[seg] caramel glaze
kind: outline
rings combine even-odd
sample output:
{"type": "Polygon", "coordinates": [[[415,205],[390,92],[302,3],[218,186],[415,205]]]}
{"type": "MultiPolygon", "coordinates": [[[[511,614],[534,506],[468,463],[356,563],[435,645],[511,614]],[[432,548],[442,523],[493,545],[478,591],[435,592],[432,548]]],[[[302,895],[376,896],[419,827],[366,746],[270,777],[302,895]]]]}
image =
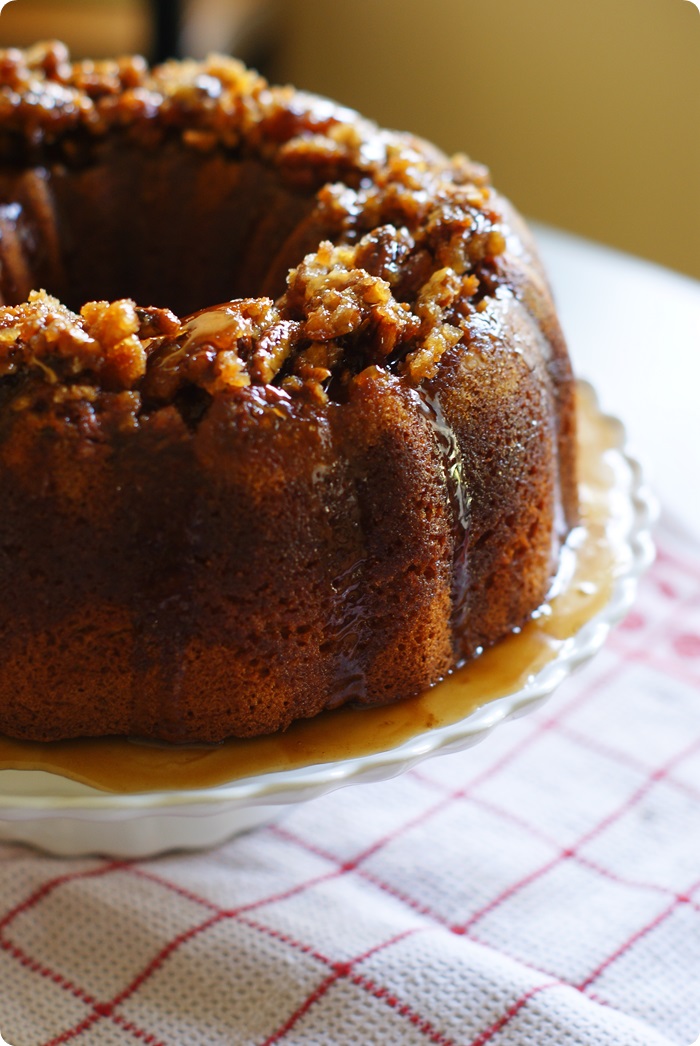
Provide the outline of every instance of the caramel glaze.
{"type": "Polygon", "coordinates": [[[150,746],[112,738],[38,744],[0,739],[0,768],[42,770],[63,775],[102,790],[125,793],[206,788],[252,776],[387,751],[425,731],[458,722],[480,706],[521,689],[536,672],[556,656],[564,643],[607,604],[615,575],[626,567],[626,536],[621,536],[618,500],[622,483],[628,484],[629,476],[622,479],[621,456],[613,473],[607,453],[620,445],[618,428],[599,415],[590,394],[584,388],[580,396],[580,462],[582,523],[569,547],[571,555],[556,594],[526,626],[419,696],[384,707],[371,709],[344,708],[293,724],[285,733],[245,740],[231,739],[218,746],[150,746]]]}
{"type": "Polygon", "coordinates": [[[329,102],[269,85],[234,61],[219,59],[148,69],[138,61],[72,64],[59,44],[31,52],[0,53],[0,295],[0,564],[3,598],[0,608],[0,729],[16,737],[42,739],[128,733],[168,741],[206,741],[271,732],[349,701],[371,706],[411,697],[527,622],[548,591],[566,535],[577,519],[573,378],[552,301],[527,232],[479,166],[406,135],[381,130],[329,102]]]}

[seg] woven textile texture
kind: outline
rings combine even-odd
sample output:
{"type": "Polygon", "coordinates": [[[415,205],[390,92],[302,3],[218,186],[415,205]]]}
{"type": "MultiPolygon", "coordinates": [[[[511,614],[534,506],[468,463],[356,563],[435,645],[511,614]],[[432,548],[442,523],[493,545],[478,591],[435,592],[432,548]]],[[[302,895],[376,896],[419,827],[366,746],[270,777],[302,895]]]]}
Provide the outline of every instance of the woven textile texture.
{"type": "Polygon", "coordinates": [[[373,1044],[471,1046],[689,1046],[700,1032],[700,551],[661,529],[659,559],[642,583],[637,605],[592,663],[565,683],[543,710],[497,729],[486,741],[461,754],[437,758],[387,783],[350,787],[289,811],[283,819],[207,852],[133,862],[52,859],[14,845],[0,849],[0,1032],[11,1046],[166,1044],[170,1046],[367,1046],[373,1044]]]}

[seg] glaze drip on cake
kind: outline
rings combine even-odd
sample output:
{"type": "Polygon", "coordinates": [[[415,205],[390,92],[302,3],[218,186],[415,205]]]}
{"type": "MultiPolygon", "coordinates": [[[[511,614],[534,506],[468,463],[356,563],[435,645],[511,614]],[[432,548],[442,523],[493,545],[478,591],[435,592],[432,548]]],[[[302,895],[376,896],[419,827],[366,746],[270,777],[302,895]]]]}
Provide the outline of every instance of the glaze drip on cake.
{"type": "Polygon", "coordinates": [[[408,135],[385,131],[333,103],[285,88],[274,88],[232,59],[167,64],[151,71],[139,59],[71,64],[61,44],[0,54],[0,483],[5,511],[0,527],[0,573],[4,587],[0,731],[37,739],[118,732],[187,742],[261,733],[350,700],[374,705],[415,694],[525,621],[546,597],[563,539],[576,518],[573,382],[550,295],[528,234],[510,205],[491,189],[485,169],[408,135]]]}

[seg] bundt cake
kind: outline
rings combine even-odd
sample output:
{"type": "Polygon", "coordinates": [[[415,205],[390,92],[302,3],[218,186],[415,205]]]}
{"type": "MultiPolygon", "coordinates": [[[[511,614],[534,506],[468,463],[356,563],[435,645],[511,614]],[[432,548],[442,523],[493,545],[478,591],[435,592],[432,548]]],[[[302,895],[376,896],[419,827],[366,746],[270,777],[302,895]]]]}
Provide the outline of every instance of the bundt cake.
{"type": "Polygon", "coordinates": [[[375,705],[416,694],[527,621],[548,594],[566,535],[576,520],[574,388],[566,349],[532,241],[511,206],[490,187],[486,169],[406,134],[386,131],[329,101],[269,84],[234,60],[220,57],[148,68],[141,59],[72,63],[62,44],[0,53],[0,696],[0,733],[38,740],[116,734],[192,743],[271,732],[345,702],[375,705]]]}

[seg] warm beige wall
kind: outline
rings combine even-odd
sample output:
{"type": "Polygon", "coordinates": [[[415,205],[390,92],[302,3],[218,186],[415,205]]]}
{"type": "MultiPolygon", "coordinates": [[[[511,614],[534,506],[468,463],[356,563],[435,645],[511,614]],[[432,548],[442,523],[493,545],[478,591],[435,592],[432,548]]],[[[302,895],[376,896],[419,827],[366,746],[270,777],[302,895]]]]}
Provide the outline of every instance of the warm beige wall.
{"type": "Polygon", "coordinates": [[[353,0],[349,5],[323,0],[286,0],[281,73],[293,82],[343,100],[387,125],[408,128],[435,140],[449,150],[462,150],[489,164],[497,183],[526,213],[700,277],[700,11],[688,0],[353,0]]]}
{"type": "MultiPolygon", "coordinates": [[[[152,10],[148,0],[13,0],[0,14],[0,46],[28,46],[39,40],[58,38],[67,43],[74,57],[103,57],[132,52],[149,52],[152,44],[152,10]]],[[[260,35],[268,34],[268,39],[274,39],[268,28],[284,0],[186,0],[182,5],[184,50],[198,58],[212,50],[228,51],[232,43],[245,48],[258,44],[260,35]]]]}
{"type": "Polygon", "coordinates": [[[69,44],[72,53],[77,56],[87,55],[98,57],[137,51],[147,51],[150,45],[151,30],[148,7],[144,0],[15,0],[5,8],[0,16],[0,46],[28,46],[39,40],[60,39],[69,44]]]}

